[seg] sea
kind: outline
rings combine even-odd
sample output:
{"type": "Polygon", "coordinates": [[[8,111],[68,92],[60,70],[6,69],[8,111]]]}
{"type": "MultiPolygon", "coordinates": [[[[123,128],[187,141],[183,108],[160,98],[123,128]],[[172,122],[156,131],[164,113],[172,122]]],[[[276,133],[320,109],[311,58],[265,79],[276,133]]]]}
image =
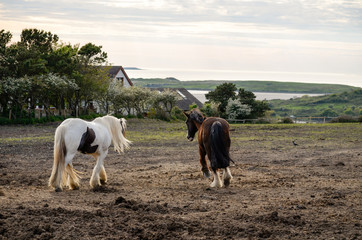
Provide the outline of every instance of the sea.
{"type": "MultiPolygon", "coordinates": [[[[214,70],[194,70],[186,69],[182,70],[178,69],[156,69],[158,68],[143,69],[135,67],[126,67],[125,69],[127,73],[130,78],[162,78],[173,77],[181,81],[204,80],[242,80],[253,79],[248,77],[248,72],[242,71],[214,70]]],[[[256,96],[256,100],[271,100],[278,99],[285,100],[293,98],[297,98],[301,97],[305,95],[312,96],[320,96],[325,94],[299,93],[287,93],[265,92],[253,92],[256,96]]],[[[295,82],[316,83],[320,83],[341,84],[353,86],[358,86],[362,87],[362,81],[358,80],[354,80],[350,79],[349,81],[334,80],[326,82],[322,81],[304,80],[299,79],[291,80],[290,78],[281,80],[281,82],[295,82]]],[[[209,92],[206,90],[187,90],[192,94],[199,100],[203,103],[206,102],[205,94],[209,92]]],[[[267,75],[263,76],[266,80],[268,76],[271,77],[271,75],[267,75]]],[[[279,81],[274,79],[269,79],[270,81],[279,81]]],[[[253,76],[259,76],[258,74],[253,76]]]]}
{"type": "Polygon", "coordinates": [[[320,83],[325,84],[340,84],[358,87],[362,87],[362,80],[360,75],[337,74],[327,73],[323,74],[317,73],[304,73],[282,72],[269,72],[247,71],[230,70],[204,69],[171,69],[149,68],[125,67],[126,72],[130,78],[163,78],[172,77],[182,81],[205,80],[256,80],[286,82],[320,83]]]}
{"type": "MultiPolygon", "coordinates": [[[[320,96],[325,94],[314,94],[302,93],[304,94],[296,93],[286,93],[266,92],[252,92],[255,94],[256,98],[256,100],[271,100],[278,99],[285,100],[293,98],[297,98],[301,97],[305,95],[312,96],[320,96]]],[[[205,103],[206,101],[205,93],[206,94],[210,91],[204,90],[188,90],[191,94],[195,96],[200,102],[205,103]]]]}

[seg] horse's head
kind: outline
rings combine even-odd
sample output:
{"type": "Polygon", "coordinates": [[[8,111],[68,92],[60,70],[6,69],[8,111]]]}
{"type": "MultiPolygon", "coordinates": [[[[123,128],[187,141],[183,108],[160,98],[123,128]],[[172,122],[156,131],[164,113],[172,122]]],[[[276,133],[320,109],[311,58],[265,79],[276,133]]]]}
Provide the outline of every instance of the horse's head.
{"type": "Polygon", "coordinates": [[[197,132],[199,127],[205,119],[205,118],[202,114],[198,109],[194,109],[190,112],[184,112],[185,116],[187,117],[186,124],[188,128],[188,131],[187,138],[189,141],[193,141],[194,138],[196,133],[197,132]]]}

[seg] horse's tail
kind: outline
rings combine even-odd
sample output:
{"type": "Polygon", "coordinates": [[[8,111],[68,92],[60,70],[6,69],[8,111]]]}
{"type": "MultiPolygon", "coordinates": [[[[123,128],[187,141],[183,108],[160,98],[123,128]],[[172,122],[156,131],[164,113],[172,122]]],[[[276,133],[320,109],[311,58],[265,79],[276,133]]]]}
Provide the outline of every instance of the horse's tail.
{"type": "Polygon", "coordinates": [[[129,148],[132,142],[125,137],[124,134],[127,127],[126,122],[127,121],[123,118],[120,119],[120,124],[118,124],[118,119],[111,129],[112,135],[112,139],[114,147],[114,150],[119,153],[123,152],[124,150],[129,148]]]}
{"type": "Polygon", "coordinates": [[[212,124],[210,131],[210,135],[211,155],[210,160],[212,169],[214,170],[220,168],[225,168],[229,166],[231,160],[232,162],[234,161],[230,158],[229,151],[230,143],[230,139],[228,134],[225,134],[224,130],[220,121],[217,121],[212,124]]]}
{"type": "Polygon", "coordinates": [[[51,175],[49,179],[49,186],[57,189],[59,188],[61,189],[66,177],[64,172],[65,168],[65,159],[66,149],[64,139],[64,132],[65,128],[63,126],[59,126],[56,130],[54,140],[54,159],[52,171],[51,175]]]}

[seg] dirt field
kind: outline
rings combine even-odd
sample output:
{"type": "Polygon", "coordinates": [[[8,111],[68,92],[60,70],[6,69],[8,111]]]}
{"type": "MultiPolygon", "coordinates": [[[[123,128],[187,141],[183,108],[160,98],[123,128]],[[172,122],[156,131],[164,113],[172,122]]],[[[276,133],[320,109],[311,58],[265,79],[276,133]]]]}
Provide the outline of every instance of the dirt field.
{"type": "Polygon", "coordinates": [[[232,125],[232,138],[231,155],[236,164],[230,167],[234,178],[229,188],[209,189],[210,180],[203,178],[200,169],[197,142],[188,142],[186,138],[186,127],[183,122],[169,123],[160,121],[132,119],[128,121],[127,137],[134,142],[130,149],[118,156],[112,149],[104,162],[108,176],[108,185],[95,191],[90,189],[89,180],[95,162],[92,157],[80,154],[73,161],[75,169],[83,172],[80,190],[55,192],[47,186],[52,164],[54,131],[59,123],[33,126],[0,126],[0,239],[263,239],[362,239],[362,124],[262,125],[232,125]],[[297,146],[291,144],[296,139],[297,146]]]}

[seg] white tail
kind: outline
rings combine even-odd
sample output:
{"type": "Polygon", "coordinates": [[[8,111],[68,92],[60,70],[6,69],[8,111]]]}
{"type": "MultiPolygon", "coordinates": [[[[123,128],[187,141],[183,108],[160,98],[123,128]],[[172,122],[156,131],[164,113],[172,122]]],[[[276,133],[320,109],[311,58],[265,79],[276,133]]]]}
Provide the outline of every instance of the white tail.
{"type": "Polygon", "coordinates": [[[54,145],[54,159],[52,172],[49,181],[49,185],[57,190],[61,190],[63,186],[63,182],[65,182],[65,171],[64,173],[65,165],[65,156],[66,150],[64,140],[64,128],[63,126],[59,126],[56,130],[55,134],[54,145]]]}
{"type": "Polygon", "coordinates": [[[77,171],[69,164],[65,165],[65,156],[67,151],[64,140],[64,136],[65,126],[59,126],[56,130],[55,134],[54,145],[54,160],[52,172],[49,181],[49,186],[54,188],[58,191],[61,191],[63,187],[67,184],[67,180],[69,181],[68,184],[71,189],[75,189],[79,188],[79,180],[81,172],[77,171]],[[70,179],[67,179],[67,175],[68,177],[70,179]]]}

